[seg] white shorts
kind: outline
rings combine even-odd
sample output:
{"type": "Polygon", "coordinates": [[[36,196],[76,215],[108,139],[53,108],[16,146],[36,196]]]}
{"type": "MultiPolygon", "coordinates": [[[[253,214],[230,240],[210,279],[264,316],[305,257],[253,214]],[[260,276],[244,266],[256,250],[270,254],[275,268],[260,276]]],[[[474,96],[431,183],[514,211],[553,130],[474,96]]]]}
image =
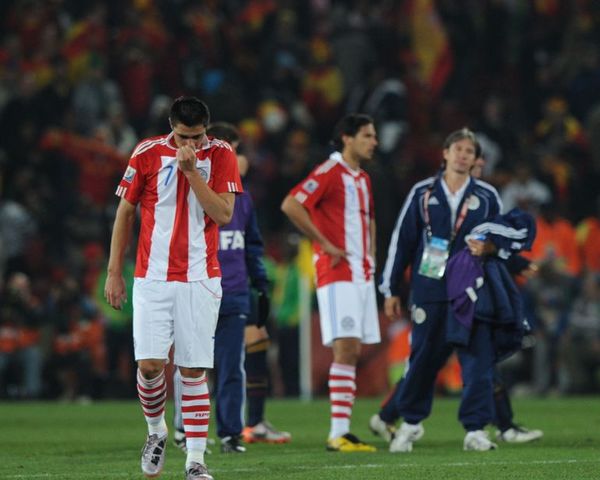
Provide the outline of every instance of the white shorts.
{"type": "Polygon", "coordinates": [[[379,343],[381,340],[374,282],[363,283],[343,282],[334,282],[317,289],[317,297],[319,309],[322,341],[325,346],[330,346],[336,338],[359,338],[363,344],[379,343]]]}
{"type": "Polygon", "coordinates": [[[135,277],[133,289],[133,331],[135,359],[168,359],[170,347],[174,344],[174,363],[179,366],[190,368],[212,368],[214,359],[214,338],[222,294],[220,277],[194,282],[161,281],[135,277]]]}

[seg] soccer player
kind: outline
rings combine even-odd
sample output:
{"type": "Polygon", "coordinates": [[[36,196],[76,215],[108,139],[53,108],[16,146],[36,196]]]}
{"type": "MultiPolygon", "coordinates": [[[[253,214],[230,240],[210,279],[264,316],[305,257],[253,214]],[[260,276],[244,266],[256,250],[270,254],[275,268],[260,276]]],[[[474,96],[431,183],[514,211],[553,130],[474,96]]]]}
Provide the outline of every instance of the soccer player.
{"type": "MultiPolygon", "coordinates": [[[[412,264],[410,309],[412,320],[411,349],[408,370],[379,412],[370,419],[371,429],[390,441],[390,452],[409,452],[424,433],[422,422],[431,412],[435,378],[454,348],[446,340],[446,322],[448,310],[448,298],[445,272],[448,259],[465,246],[465,237],[473,227],[501,211],[501,202],[495,189],[487,183],[471,178],[470,172],[475,164],[477,142],[474,134],[467,128],[450,133],[444,142],[442,168],[439,174],[417,183],[410,192],[400,212],[390,243],[380,289],[385,298],[385,314],[391,318],[399,318],[401,310],[399,288],[406,266],[412,264]],[[405,420],[395,435],[392,426],[400,416],[405,420]]],[[[468,346],[458,350],[465,387],[458,416],[465,429],[464,449],[480,451],[496,448],[483,429],[494,418],[493,395],[493,353],[491,345],[491,332],[489,324],[482,323],[477,325],[468,346]]],[[[473,255],[480,256],[490,253],[488,242],[469,240],[468,245],[473,255]]]]}
{"type": "Polygon", "coordinates": [[[118,309],[126,299],[125,283],[122,274],[123,260],[136,214],[136,205],[140,203],[141,219],[133,293],[133,327],[135,358],[138,363],[137,386],[140,400],[148,427],[148,436],[142,452],[141,469],[147,477],[157,477],[163,468],[167,438],[167,427],[164,416],[166,397],[165,365],[172,344],[174,344],[174,361],[180,371],[182,379],[182,412],[187,441],[186,480],[212,480],[204,461],[206,447],[210,408],[206,369],[213,366],[214,338],[221,298],[220,269],[217,258],[218,226],[228,223],[232,218],[236,193],[242,192],[236,157],[229,143],[206,137],[206,128],[209,122],[209,110],[202,101],[194,97],[180,97],[174,101],[170,109],[169,119],[172,130],[169,134],[143,140],[133,152],[127,169],[115,193],[121,198],[117,211],[113,230],[105,291],[105,296],[110,305],[118,309]]]}
{"type": "Polygon", "coordinates": [[[323,344],[333,349],[333,360],[329,373],[329,385],[331,412],[327,450],[340,452],[375,451],[374,447],[363,442],[350,432],[350,420],[356,392],[356,367],[362,344],[379,343],[380,337],[373,273],[375,269],[375,225],[373,199],[370,178],[361,168],[361,164],[371,161],[378,142],[372,118],[362,114],[349,114],[339,121],[335,129],[333,143],[337,151],[311,172],[309,176],[292,189],[283,202],[281,208],[294,224],[313,242],[317,279],[317,295],[323,344]]]}
{"type": "MultiPolygon", "coordinates": [[[[264,396],[257,408],[251,403],[256,401],[255,389],[266,395],[266,380],[267,374],[266,355],[255,356],[261,352],[266,353],[269,338],[263,325],[269,312],[268,279],[263,260],[263,245],[252,200],[246,191],[237,197],[231,222],[221,227],[218,257],[222,272],[222,285],[223,293],[215,337],[215,358],[216,378],[215,389],[217,434],[221,442],[221,451],[225,453],[244,453],[246,448],[241,444],[243,424],[244,391],[248,375],[250,393],[248,397],[250,416],[255,415],[258,407],[260,417],[253,423],[249,423],[256,433],[253,438],[276,443],[284,443],[290,441],[290,433],[277,431],[264,417],[264,396]],[[250,284],[258,293],[258,315],[252,315],[250,284]],[[246,349],[246,368],[243,355],[245,337],[255,338],[255,342],[248,342],[246,349]]],[[[236,150],[239,143],[239,133],[233,125],[223,122],[210,124],[207,130],[208,136],[227,141],[236,150]]],[[[180,447],[184,447],[185,437],[178,408],[174,420],[176,430],[175,443],[180,447]]],[[[242,155],[237,155],[239,169],[242,178],[248,170],[248,160],[242,155]]],[[[176,371],[174,382],[176,392],[175,399],[177,404],[181,402],[179,375],[176,371]]]]}

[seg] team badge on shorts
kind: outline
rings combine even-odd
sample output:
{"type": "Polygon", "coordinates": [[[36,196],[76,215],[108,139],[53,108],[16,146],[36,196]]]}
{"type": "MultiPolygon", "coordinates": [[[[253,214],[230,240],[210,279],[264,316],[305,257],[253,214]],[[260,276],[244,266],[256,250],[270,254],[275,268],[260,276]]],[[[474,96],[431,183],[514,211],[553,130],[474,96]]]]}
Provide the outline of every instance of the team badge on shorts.
{"type": "Polygon", "coordinates": [[[425,321],[427,316],[425,311],[424,309],[419,307],[417,308],[413,307],[413,311],[412,314],[413,320],[416,324],[420,324],[424,322],[425,321]]]}
{"type": "Polygon", "coordinates": [[[345,316],[347,317],[342,318],[341,323],[342,328],[345,330],[350,330],[354,328],[355,322],[353,318],[349,316],[345,316]]]}

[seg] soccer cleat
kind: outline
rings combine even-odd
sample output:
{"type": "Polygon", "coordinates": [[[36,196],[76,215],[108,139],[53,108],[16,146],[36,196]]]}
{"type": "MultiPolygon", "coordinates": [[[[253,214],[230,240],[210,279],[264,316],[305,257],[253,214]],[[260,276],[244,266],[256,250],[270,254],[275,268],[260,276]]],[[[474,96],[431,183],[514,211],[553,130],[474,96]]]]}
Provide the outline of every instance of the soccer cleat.
{"type": "Polygon", "coordinates": [[[415,424],[410,424],[403,422],[398,430],[396,430],[394,437],[390,444],[389,451],[394,453],[397,452],[411,452],[413,447],[413,442],[420,440],[424,434],[424,429],[421,423],[415,424]]]}
{"type": "Polygon", "coordinates": [[[176,430],[174,434],[173,443],[174,445],[185,453],[187,453],[186,439],[185,432],[180,430],[176,430]]]}
{"type": "Polygon", "coordinates": [[[370,418],[369,423],[369,427],[373,434],[379,436],[388,442],[392,441],[394,437],[396,432],[396,428],[393,424],[389,424],[384,421],[380,418],[379,414],[375,414],[370,418]]]}
{"type": "Polygon", "coordinates": [[[148,435],[146,442],[142,450],[141,463],[141,469],[146,477],[151,478],[159,476],[163,468],[165,457],[165,452],[167,440],[167,436],[166,434],[160,437],[156,434],[148,435]]]}
{"type": "Polygon", "coordinates": [[[246,448],[242,445],[241,440],[241,436],[229,436],[221,438],[221,453],[242,453],[246,452],[246,448]]]}
{"type": "Polygon", "coordinates": [[[496,432],[496,436],[498,440],[503,441],[510,443],[525,443],[540,439],[543,435],[543,431],[537,429],[531,430],[515,425],[503,432],[499,431],[496,432]]]}
{"type": "Polygon", "coordinates": [[[497,447],[496,443],[491,442],[486,431],[482,430],[478,430],[474,431],[468,431],[464,439],[463,446],[464,451],[487,451],[496,449],[497,447]]]}
{"type": "Polygon", "coordinates": [[[347,433],[339,437],[328,439],[326,449],[329,451],[337,451],[346,453],[353,452],[375,452],[376,448],[361,441],[354,435],[350,433],[347,433]]]}
{"type": "Polygon", "coordinates": [[[243,429],[242,436],[245,443],[256,443],[258,442],[276,444],[289,443],[291,440],[291,435],[289,432],[279,431],[268,421],[264,420],[253,427],[248,426],[243,429]]]}
{"type": "Polygon", "coordinates": [[[208,472],[208,470],[205,464],[198,463],[196,462],[192,462],[189,467],[186,468],[186,475],[185,480],[214,480],[212,476],[208,472]]]}

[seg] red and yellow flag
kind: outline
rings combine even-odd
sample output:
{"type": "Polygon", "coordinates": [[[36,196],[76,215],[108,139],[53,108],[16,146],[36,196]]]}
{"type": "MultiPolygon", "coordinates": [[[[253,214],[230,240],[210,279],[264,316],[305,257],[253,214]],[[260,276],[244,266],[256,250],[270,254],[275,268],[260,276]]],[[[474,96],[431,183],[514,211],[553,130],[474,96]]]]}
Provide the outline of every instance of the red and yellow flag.
{"type": "Polygon", "coordinates": [[[440,94],[449,77],[453,67],[453,57],[445,28],[437,11],[434,0],[411,0],[409,5],[410,25],[413,49],[416,58],[419,64],[422,80],[429,86],[434,97],[440,94]]]}

